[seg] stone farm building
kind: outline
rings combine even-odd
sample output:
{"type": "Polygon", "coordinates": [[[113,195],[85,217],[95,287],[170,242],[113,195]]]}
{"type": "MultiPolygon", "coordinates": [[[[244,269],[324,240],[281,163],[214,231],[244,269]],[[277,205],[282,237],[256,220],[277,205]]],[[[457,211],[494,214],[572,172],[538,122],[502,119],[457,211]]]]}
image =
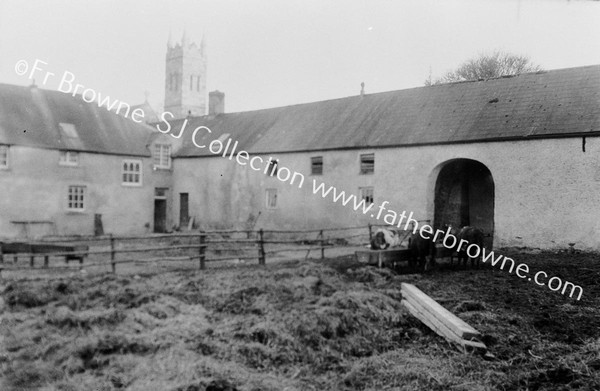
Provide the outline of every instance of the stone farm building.
{"type": "Polygon", "coordinates": [[[0,202],[0,236],[14,236],[21,220],[49,220],[60,233],[94,233],[94,215],[100,214],[105,232],[138,233],[187,226],[191,217],[199,228],[244,228],[254,220],[257,228],[295,229],[352,226],[383,222],[313,192],[313,179],[379,205],[388,200],[387,209],[411,211],[418,220],[430,219],[435,226],[468,224],[483,228],[495,246],[567,247],[568,242],[579,248],[600,250],[600,66],[586,66],[487,80],[431,86],[239,113],[222,113],[222,105],[209,103],[210,114],[170,120],[171,134],[162,134],[124,119],[118,121],[109,113],[75,98],[35,88],[0,86],[0,182],[5,195],[0,202]],[[277,167],[303,175],[303,185],[283,181],[250,167],[212,153],[205,147],[213,140],[237,142],[237,149],[262,157],[260,161],[277,160],[277,167]],[[140,184],[128,184],[129,161],[139,162],[140,184]],[[71,198],[78,188],[84,188],[84,207],[79,211],[71,198]],[[62,163],[70,161],[71,151],[76,152],[77,166],[62,163]],[[213,132],[202,130],[192,139],[193,130],[203,125],[213,132]],[[185,126],[182,138],[174,137],[185,126]]]}
{"type": "Polygon", "coordinates": [[[162,135],[157,135],[150,126],[140,124],[86,102],[79,96],[73,96],[56,91],[43,90],[33,86],[25,87],[0,84],[0,187],[2,194],[0,201],[0,237],[29,236],[33,237],[51,234],[92,234],[101,231],[119,233],[150,232],[153,227],[153,205],[156,188],[163,189],[171,187],[169,169],[154,169],[155,163],[150,152],[162,135]]]}

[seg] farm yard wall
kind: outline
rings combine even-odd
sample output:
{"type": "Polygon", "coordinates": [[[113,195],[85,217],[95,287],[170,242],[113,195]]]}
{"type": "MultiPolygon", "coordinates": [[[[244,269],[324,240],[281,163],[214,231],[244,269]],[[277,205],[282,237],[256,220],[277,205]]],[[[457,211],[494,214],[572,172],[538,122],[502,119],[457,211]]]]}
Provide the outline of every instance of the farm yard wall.
{"type": "MultiPolygon", "coordinates": [[[[10,149],[10,164],[8,170],[0,170],[0,186],[3,194],[0,200],[0,237],[14,237],[23,236],[23,231],[10,221],[37,220],[49,220],[55,223],[57,232],[61,234],[89,235],[94,233],[94,214],[101,214],[104,231],[108,233],[121,234],[140,234],[152,231],[154,187],[170,187],[170,173],[154,173],[150,157],[123,156],[80,152],[78,167],[59,166],[59,150],[26,147],[12,145],[10,149]],[[142,186],[123,186],[121,179],[121,167],[124,159],[142,160],[142,186]],[[86,185],[85,210],[76,212],[67,210],[68,185],[86,185]]],[[[36,237],[52,233],[48,226],[37,227],[30,232],[36,237]]]]}
{"type": "Polygon", "coordinates": [[[387,208],[397,212],[412,211],[417,219],[432,219],[435,183],[440,169],[445,163],[454,159],[473,159],[485,165],[491,172],[495,185],[494,216],[494,246],[526,246],[544,248],[566,248],[570,242],[583,249],[600,249],[600,217],[595,206],[600,204],[600,139],[587,137],[584,153],[581,137],[408,147],[272,154],[266,155],[278,159],[280,166],[303,174],[305,179],[302,188],[282,182],[265,174],[221,157],[178,158],[174,160],[173,187],[174,211],[179,209],[177,193],[189,193],[190,214],[202,228],[244,228],[249,217],[261,213],[255,228],[288,229],[334,227],[382,223],[351,208],[313,194],[312,180],[358,195],[360,187],[374,187],[375,209],[382,201],[389,201],[387,208]],[[360,154],[375,153],[375,172],[371,175],[359,175],[360,154]],[[277,209],[266,208],[265,189],[278,189],[277,209]],[[311,157],[323,156],[323,175],[310,175],[311,157]]]}

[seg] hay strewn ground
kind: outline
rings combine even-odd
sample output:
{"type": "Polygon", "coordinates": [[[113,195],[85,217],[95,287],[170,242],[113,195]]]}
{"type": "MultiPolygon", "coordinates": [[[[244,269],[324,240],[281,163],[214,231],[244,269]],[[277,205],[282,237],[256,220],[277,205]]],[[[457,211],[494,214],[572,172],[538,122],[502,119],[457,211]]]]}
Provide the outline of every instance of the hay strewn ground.
{"type": "Polygon", "coordinates": [[[0,354],[3,390],[204,390],[211,381],[225,380],[241,390],[515,390],[600,389],[600,289],[597,284],[600,268],[593,255],[539,254],[518,257],[530,265],[584,286],[584,300],[577,302],[503,272],[490,270],[443,270],[427,275],[401,275],[356,264],[349,257],[317,262],[297,262],[263,268],[252,266],[223,270],[176,272],[138,276],[111,275],[3,282],[3,297],[7,306],[2,321],[3,340],[0,354]],[[400,304],[401,281],[410,281],[481,331],[496,360],[487,361],[477,356],[462,354],[407,314],[400,304]]]}

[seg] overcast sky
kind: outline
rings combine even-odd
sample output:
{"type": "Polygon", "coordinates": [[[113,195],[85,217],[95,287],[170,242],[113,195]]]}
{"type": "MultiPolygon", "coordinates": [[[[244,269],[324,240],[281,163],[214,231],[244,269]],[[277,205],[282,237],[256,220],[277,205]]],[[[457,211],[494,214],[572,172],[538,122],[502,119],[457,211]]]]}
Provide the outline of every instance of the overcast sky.
{"type": "MultiPolygon", "coordinates": [[[[37,59],[47,62],[47,69],[59,75],[66,71],[73,73],[77,82],[100,93],[133,105],[144,101],[144,92],[148,90],[150,103],[161,109],[164,97],[164,62],[169,31],[179,41],[185,26],[190,39],[199,42],[204,33],[208,47],[208,89],[225,91],[227,112],[242,111],[357,95],[364,80],[367,93],[421,87],[431,71],[434,77],[455,67],[462,61],[483,51],[498,49],[526,55],[546,69],[566,68],[600,63],[600,1],[534,0],[341,0],[337,1],[317,0],[162,1],[154,0],[125,1],[121,0],[83,1],[52,0],[34,1],[0,0],[0,82],[21,85],[31,84],[27,76],[18,76],[14,70],[17,60],[26,60],[31,64],[37,59]]],[[[57,89],[59,79],[42,84],[41,75],[35,82],[42,88],[57,89]]]]}

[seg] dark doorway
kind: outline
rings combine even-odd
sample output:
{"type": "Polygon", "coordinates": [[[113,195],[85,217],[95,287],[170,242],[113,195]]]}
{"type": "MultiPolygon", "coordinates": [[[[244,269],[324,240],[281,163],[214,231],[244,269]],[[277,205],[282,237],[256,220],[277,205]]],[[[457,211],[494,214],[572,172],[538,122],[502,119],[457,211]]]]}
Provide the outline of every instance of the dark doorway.
{"type": "Polygon", "coordinates": [[[180,229],[182,229],[186,228],[189,223],[189,197],[188,193],[180,193],[180,210],[179,214],[180,218],[180,229]]]}
{"type": "Polygon", "coordinates": [[[102,215],[100,214],[95,214],[94,217],[94,235],[96,236],[100,236],[104,235],[104,233],[102,221],[102,215]]]}
{"type": "Polygon", "coordinates": [[[165,199],[154,199],[154,232],[158,233],[162,233],[166,232],[166,209],[167,204],[165,199]]]}
{"type": "Polygon", "coordinates": [[[167,196],[168,188],[155,188],[154,207],[154,232],[159,233],[163,233],[167,231],[167,196]]]}
{"type": "Polygon", "coordinates": [[[481,163],[471,159],[456,159],[445,164],[439,172],[435,187],[434,216],[435,228],[443,228],[445,224],[458,228],[468,225],[483,229],[485,236],[485,247],[492,248],[493,242],[494,220],[494,183],[491,173],[487,167],[481,163]]]}

